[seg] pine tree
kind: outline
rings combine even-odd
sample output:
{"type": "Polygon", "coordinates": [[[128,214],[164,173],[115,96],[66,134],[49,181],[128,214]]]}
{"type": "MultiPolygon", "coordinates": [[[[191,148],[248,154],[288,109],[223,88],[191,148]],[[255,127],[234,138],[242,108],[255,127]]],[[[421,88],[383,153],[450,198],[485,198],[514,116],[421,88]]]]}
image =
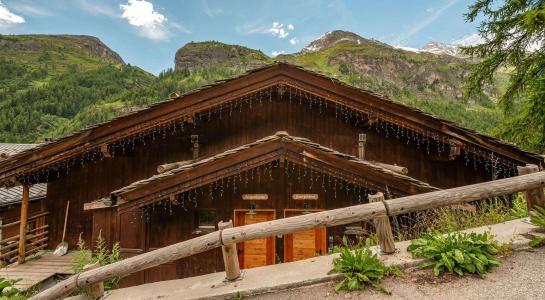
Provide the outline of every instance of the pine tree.
{"type": "Polygon", "coordinates": [[[499,102],[507,117],[507,122],[498,130],[501,136],[531,150],[545,152],[545,0],[506,0],[502,1],[486,0],[479,0],[469,7],[469,11],[466,15],[466,20],[470,22],[481,20],[479,27],[479,34],[484,39],[484,43],[462,49],[467,54],[478,59],[478,63],[473,66],[472,71],[466,79],[466,88],[467,96],[474,96],[482,91],[485,86],[493,83],[496,72],[500,70],[508,70],[510,78],[505,91],[500,97],[499,102]]]}

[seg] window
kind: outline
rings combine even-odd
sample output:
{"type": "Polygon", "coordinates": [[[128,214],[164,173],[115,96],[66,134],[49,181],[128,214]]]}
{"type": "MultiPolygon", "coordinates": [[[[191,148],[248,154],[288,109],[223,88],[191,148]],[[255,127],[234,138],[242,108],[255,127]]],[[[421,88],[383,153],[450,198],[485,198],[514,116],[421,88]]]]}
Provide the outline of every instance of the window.
{"type": "Polygon", "coordinates": [[[212,232],[216,230],[216,209],[201,209],[196,211],[196,229],[192,233],[197,235],[206,234],[212,232]]]}

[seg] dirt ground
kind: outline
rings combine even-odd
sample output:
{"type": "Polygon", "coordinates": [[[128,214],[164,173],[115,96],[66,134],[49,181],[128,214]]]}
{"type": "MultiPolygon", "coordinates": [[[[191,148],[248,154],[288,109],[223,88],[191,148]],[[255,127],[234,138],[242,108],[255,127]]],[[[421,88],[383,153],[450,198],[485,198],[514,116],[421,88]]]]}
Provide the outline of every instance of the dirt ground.
{"type": "Polygon", "coordinates": [[[502,259],[502,265],[489,273],[482,279],[478,276],[461,277],[454,275],[446,275],[438,278],[433,275],[431,270],[407,269],[403,278],[387,279],[382,282],[391,295],[387,295],[370,289],[359,291],[334,293],[334,287],[338,282],[332,282],[267,294],[245,298],[247,299],[274,300],[330,299],[416,299],[420,300],[431,299],[545,299],[545,248],[515,252],[506,258],[502,259]]]}

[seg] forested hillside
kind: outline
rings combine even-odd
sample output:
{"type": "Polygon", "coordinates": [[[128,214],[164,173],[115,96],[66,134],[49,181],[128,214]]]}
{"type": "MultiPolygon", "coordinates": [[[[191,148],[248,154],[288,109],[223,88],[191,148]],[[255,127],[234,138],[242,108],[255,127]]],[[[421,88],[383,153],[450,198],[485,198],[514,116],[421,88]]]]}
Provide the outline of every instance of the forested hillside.
{"type": "MultiPolygon", "coordinates": [[[[175,69],[166,70],[156,77],[136,67],[124,64],[117,54],[95,39],[74,38],[70,36],[0,36],[0,142],[37,142],[66,135],[72,132],[165,99],[173,92],[183,93],[216,80],[238,75],[251,68],[275,61],[260,51],[236,45],[229,45],[217,42],[190,43],[180,49],[174,57],[175,69]],[[29,39],[32,46],[28,47],[29,39]]],[[[384,94],[393,99],[484,133],[492,134],[502,120],[502,115],[496,107],[494,98],[502,84],[493,86],[484,93],[467,101],[462,97],[461,86],[462,77],[466,74],[468,61],[450,56],[407,52],[376,41],[366,40],[360,37],[356,40],[349,40],[340,32],[338,41],[330,38],[318,47],[291,55],[280,56],[275,59],[285,61],[335,77],[352,85],[384,94]]]]}

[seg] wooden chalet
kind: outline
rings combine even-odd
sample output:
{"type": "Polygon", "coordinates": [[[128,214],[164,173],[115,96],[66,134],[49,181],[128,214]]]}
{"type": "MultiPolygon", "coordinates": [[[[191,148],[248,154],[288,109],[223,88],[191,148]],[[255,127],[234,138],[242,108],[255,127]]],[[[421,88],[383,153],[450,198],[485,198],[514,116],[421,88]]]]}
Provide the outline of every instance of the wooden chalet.
{"type": "MultiPolygon", "coordinates": [[[[79,235],[90,245],[100,234],[110,245],[119,241],[124,257],[132,256],[215,230],[218,221],[233,219],[235,226],[367,202],[367,195],[381,190],[387,197],[397,197],[517,175],[516,167],[528,164],[543,166],[543,158],[493,138],[485,136],[392,101],[374,93],[349,86],[331,78],[286,63],[276,63],[174,98],[14,155],[0,162],[0,184],[6,187],[23,185],[23,191],[37,184],[47,184],[48,244],[51,249],[61,241],[66,203],[70,201],[67,236],[68,245],[75,248],[79,235]]],[[[324,253],[345,234],[357,232],[360,224],[309,231],[239,244],[239,259],[243,268],[301,259],[324,253]]],[[[219,249],[132,275],[123,282],[128,285],[197,275],[224,269],[219,249]]],[[[25,196],[20,210],[23,224],[27,212],[25,196]]],[[[25,246],[21,245],[19,252],[24,261],[25,246]]],[[[27,229],[21,226],[23,236],[27,229]]]]}

